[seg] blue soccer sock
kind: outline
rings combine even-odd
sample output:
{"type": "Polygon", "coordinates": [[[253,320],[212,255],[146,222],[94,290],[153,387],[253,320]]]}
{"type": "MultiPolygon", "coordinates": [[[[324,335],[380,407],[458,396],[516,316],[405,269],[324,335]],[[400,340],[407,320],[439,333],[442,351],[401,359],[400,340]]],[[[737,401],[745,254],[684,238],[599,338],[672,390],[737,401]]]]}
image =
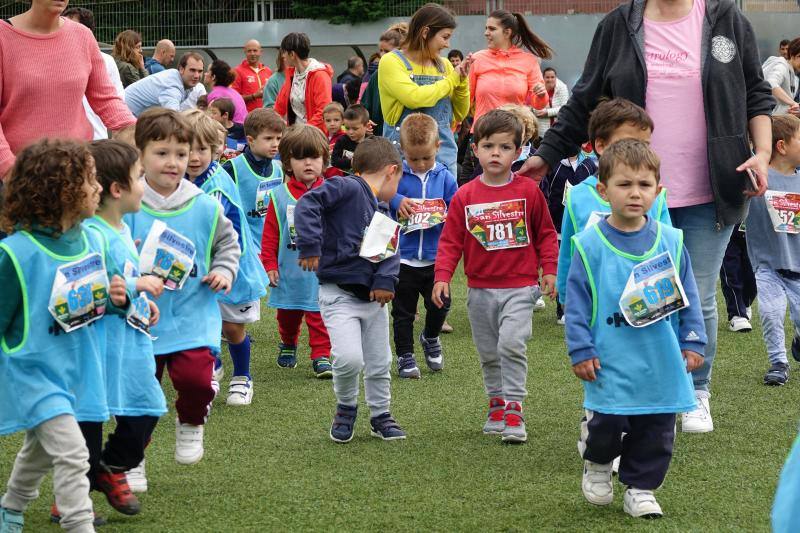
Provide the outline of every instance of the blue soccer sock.
{"type": "Polygon", "coordinates": [[[238,344],[229,344],[229,349],[233,365],[233,376],[244,376],[251,379],[250,370],[250,365],[251,345],[249,335],[246,335],[244,340],[238,344]]]}

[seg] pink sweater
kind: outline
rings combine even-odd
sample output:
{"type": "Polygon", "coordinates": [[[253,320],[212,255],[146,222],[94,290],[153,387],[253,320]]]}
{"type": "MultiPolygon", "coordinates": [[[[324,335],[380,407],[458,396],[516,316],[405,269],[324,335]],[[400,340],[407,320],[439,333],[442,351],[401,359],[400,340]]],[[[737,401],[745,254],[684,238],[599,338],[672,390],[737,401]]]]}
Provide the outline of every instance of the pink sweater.
{"type": "Polygon", "coordinates": [[[93,34],[86,27],[67,19],[62,19],[64,25],[57,31],[47,35],[32,34],[19,30],[5,21],[0,21],[0,178],[14,165],[16,153],[33,141],[46,137],[68,137],[86,140],[93,139],[93,129],[86,116],[82,101],[84,94],[92,108],[110,129],[117,130],[135,123],[135,118],[115,90],[106,72],[106,68],[93,34]]]}

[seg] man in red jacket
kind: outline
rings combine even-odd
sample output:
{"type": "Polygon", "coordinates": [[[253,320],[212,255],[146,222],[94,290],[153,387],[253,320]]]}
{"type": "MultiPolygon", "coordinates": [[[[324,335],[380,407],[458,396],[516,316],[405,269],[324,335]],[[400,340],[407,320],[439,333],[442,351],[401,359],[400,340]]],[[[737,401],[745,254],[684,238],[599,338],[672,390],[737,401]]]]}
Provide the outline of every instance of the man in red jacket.
{"type": "Polygon", "coordinates": [[[263,88],[272,73],[271,69],[265,66],[261,61],[262,49],[258,40],[250,39],[244,46],[245,59],[235,68],[236,78],[231,87],[241,94],[246,104],[248,112],[263,106],[262,100],[263,88]]]}

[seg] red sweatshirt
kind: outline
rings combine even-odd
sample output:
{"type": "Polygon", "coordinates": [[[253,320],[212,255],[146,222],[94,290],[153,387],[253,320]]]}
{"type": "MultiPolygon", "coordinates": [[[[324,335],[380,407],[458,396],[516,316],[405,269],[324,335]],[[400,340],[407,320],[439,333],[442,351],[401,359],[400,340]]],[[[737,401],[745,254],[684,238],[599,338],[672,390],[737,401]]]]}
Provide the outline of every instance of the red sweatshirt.
{"type": "MultiPolygon", "coordinates": [[[[278,255],[280,244],[280,232],[275,208],[270,200],[270,205],[266,215],[261,247],[261,261],[266,271],[274,270],[278,270],[278,255]]],[[[325,181],[320,177],[308,188],[301,182],[293,177],[290,177],[286,183],[288,187],[290,194],[297,200],[309,190],[321,186],[325,181]]]]}
{"type": "Polygon", "coordinates": [[[544,275],[556,275],[558,251],[557,235],[543,194],[534,181],[515,173],[511,183],[497,187],[488,186],[478,177],[459,189],[453,197],[439,242],[435,266],[435,281],[450,282],[463,253],[465,274],[470,288],[516,288],[538,284],[540,266],[544,275]]]}

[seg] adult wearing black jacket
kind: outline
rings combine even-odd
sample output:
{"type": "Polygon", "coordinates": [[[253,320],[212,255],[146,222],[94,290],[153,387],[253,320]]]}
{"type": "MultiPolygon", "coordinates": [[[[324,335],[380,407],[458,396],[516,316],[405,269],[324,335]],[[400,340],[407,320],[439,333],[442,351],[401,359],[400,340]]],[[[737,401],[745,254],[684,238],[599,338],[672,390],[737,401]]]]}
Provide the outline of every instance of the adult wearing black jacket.
{"type": "MultiPolygon", "coordinates": [[[[708,400],[709,379],[716,350],[717,323],[716,280],[733,225],[742,221],[747,209],[747,196],[760,195],[766,190],[768,165],[771,153],[771,126],[769,115],[774,103],[769,84],[763,79],[757,45],[751,25],[731,0],[632,0],[608,14],[597,27],[581,78],[575,86],[568,102],[560,111],[557,122],[545,135],[536,156],[529,159],[519,172],[534,177],[542,176],[586,140],[589,115],[602,97],[623,97],[647,109],[655,118],[653,146],[662,156],[662,180],[667,188],[676,182],[705,189],[696,202],[670,201],[670,213],[675,226],[682,229],[700,294],[708,339],[704,365],[692,373],[699,409],[683,415],[682,431],[705,432],[714,430],[708,400]],[[669,175],[670,167],[682,167],[675,150],[658,142],[659,116],[681,117],[689,126],[700,113],[699,127],[672,135],[673,142],[682,142],[682,136],[701,131],[699,144],[688,147],[698,164],[691,177],[669,175]],[[696,95],[694,99],[683,92],[674,98],[663,88],[665,63],[675,57],[685,58],[687,54],[695,59],[698,68],[683,71],[683,64],[668,64],[696,95]],[[693,20],[697,23],[694,37],[678,32],[681,41],[665,43],[660,28],[671,25],[677,29],[693,20]],[[747,190],[749,180],[745,168],[756,172],[757,186],[753,192],[747,190]],[[755,156],[749,149],[752,140],[755,156]]],[[[675,125],[665,118],[661,129],[675,131],[675,125]]],[[[674,189],[669,193],[678,198],[686,191],[674,189]]]]}

